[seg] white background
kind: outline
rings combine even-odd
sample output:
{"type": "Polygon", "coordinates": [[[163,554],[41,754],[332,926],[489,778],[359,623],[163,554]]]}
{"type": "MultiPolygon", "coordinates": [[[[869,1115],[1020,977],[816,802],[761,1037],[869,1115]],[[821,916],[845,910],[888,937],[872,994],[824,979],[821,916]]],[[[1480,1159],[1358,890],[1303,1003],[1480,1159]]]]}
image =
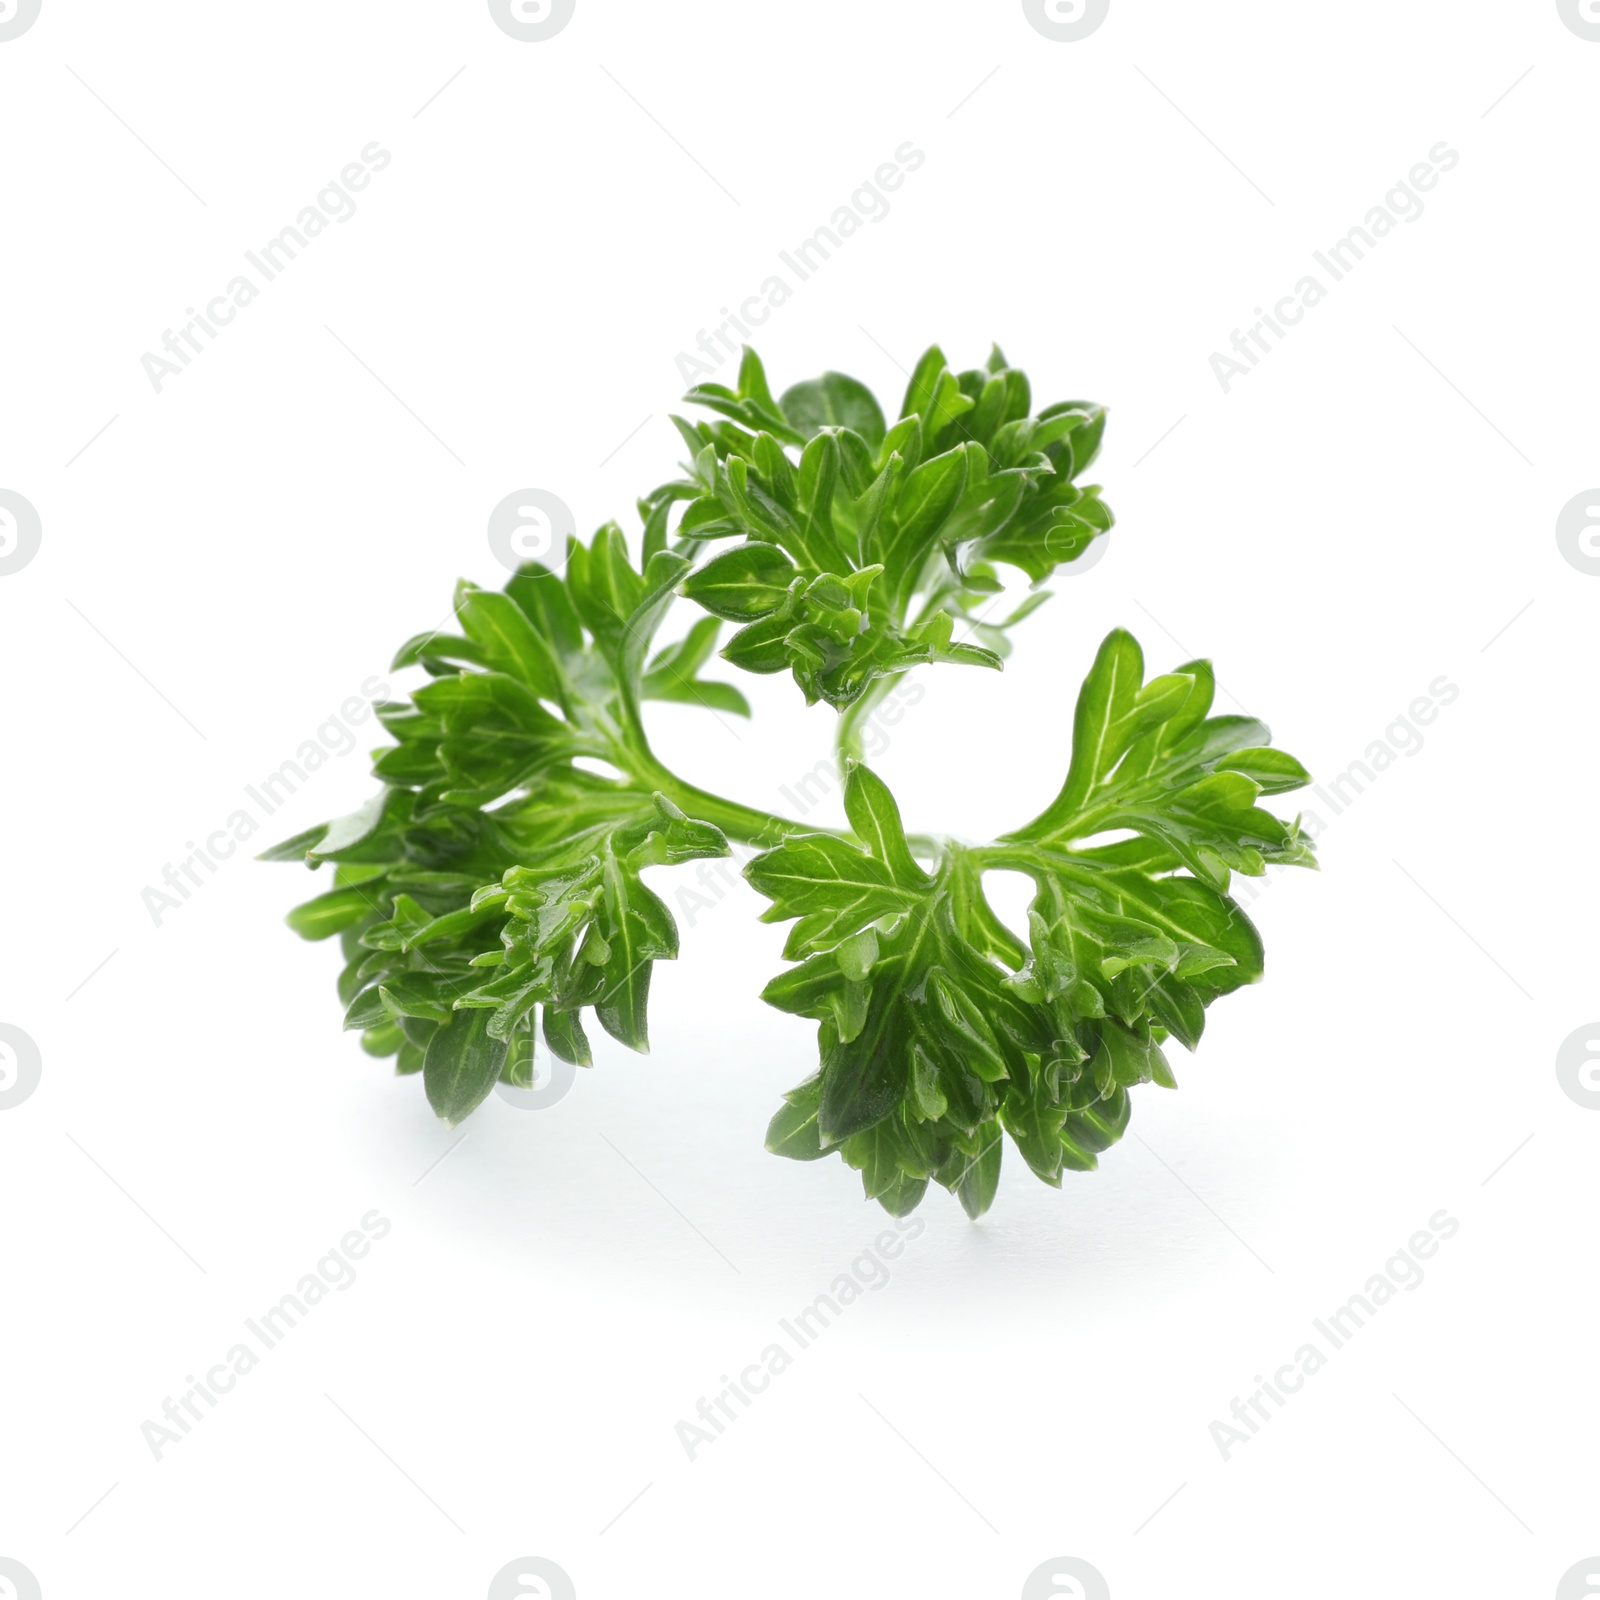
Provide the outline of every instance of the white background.
{"type": "MultiPolygon", "coordinates": [[[[1595,578],[1561,559],[1558,511],[1596,482],[1594,112],[1600,55],[1547,4],[1198,5],[1121,0],[1087,41],[1052,43],[1007,4],[654,5],[586,0],[552,41],[514,42],[482,5],[45,4],[37,24],[0,48],[0,483],[39,509],[43,549],[0,586],[5,774],[0,1018],[38,1041],[42,1086],[0,1119],[0,1547],[54,1600],[93,1595],[480,1595],[514,1557],[557,1561],[581,1595],[1013,1595],[1053,1556],[1093,1562],[1115,1597],[1553,1596],[1563,1572],[1596,1552],[1595,1181],[1600,1119],[1557,1085],[1558,1045],[1594,1017],[1595,578]],[[498,582],[485,520],[519,486],[559,493],[586,532],[674,470],[678,358],[908,139],[926,163],[760,333],[775,384],[838,367],[894,404],[927,342],[974,366],[996,338],[1045,400],[1092,396],[1113,412],[1098,478],[1120,520],[1107,555],[1033,619],[1003,675],[939,667],[878,762],[915,828],[987,838],[1039,810],[1064,773],[1074,689],[1108,627],[1131,626],[1157,671],[1195,654],[1323,780],[1347,768],[1441,675],[1458,697],[1337,819],[1323,806],[1322,872],[1285,875],[1251,908],[1268,944],[1268,981],[1219,1004],[1178,1094],[1140,1090],[1127,1140],[1055,1193],[1009,1156],[994,1209],[975,1226],[937,1189],[887,1288],[866,1295],[693,1463],[673,1431],[883,1230],[842,1163],[787,1164],[761,1149],[779,1094],[811,1070],[812,1028],[757,1001],[783,941],[744,886],[685,930],[682,960],[657,969],[649,1060],[600,1039],[595,1070],[545,1113],[491,1101],[454,1135],[338,1025],[334,950],[300,943],[280,923],[314,880],[237,856],[157,928],[139,897],[447,605],[457,576],[498,582]],[[359,1271],[157,1463],[140,1429],[374,1207],[393,1223],[359,1271]],[[394,159],[335,224],[158,396],[139,361],[375,139],[394,159]],[[1208,1430],[1443,1207],[1460,1232],[1258,1435],[1224,1461],[1208,1430]],[[1207,362],[1443,140],[1460,164],[1228,395],[1207,362]]],[[[769,808],[828,751],[829,715],[774,678],[754,682],[755,726],[657,707],[650,722],[665,757],[695,780],[769,808]]],[[[357,806],[371,789],[361,753],[328,762],[253,846],[357,806]]]]}

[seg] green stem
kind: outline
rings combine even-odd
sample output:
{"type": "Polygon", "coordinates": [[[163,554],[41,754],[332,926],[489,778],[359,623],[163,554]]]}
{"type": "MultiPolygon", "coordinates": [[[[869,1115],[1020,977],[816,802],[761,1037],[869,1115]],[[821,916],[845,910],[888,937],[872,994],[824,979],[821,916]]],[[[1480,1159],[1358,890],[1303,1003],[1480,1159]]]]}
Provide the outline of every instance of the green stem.
{"type": "MultiPolygon", "coordinates": [[[[604,730],[613,745],[605,757],[642,787],[661,792],[688,815],[721,828],[730,837],[744,843],[770,847],[795,834],[825,832],[853,838],[847,831],[796,821],[710,793],[680,778],[662,763],[651,748],[644,726],[641,707],[635,692],[626,689],[617,698],[618,721],[604,730]]],[[[892,676],[875,679],[860,699],[838,717],[837,747],[841,781],[849,761],[862,759],[860,724],[892,689],[892,676]]],[[[907,840],[913,850],[936,861],[944,854],[941,840],[916,834],[907,840]]]]}
{"type": "Polygon", "coordinates": [[[651,787],[658,790],[690,816],[717,826],[732,838],[748,844],[771,846],[794,834],[823,831],[812,825],[793,821],[707,792],[678,778],[663,766],[652,761],[650,769],[637,775],[651,787]]]}
{"type": "Polygon", "coordinates": [[[861,727],[891,690],[894,684],[894,675],[885,674],[872,680],[860,698],[839,714],[836,731],[836,752],[841,774],[849,763],[864,760],[864,747],[861,735],[861,727]]]}
{"type": "Polygon", "coordinates": [[[1039,855],[1031,845],[1020,841],[1003,839],[994,843],[970,848],[968,854],[973,864],[979,871],[998,870],[1014,870],[1032,873],[1039,868],[1039,855]]]}
{"type": "Polygon", "coordinates": [[[628,695],[621,698],[622,726],[609,759],[642,787],[661,792],[688,815],[721,828],[723,832],[743,843],[771,846],[793,834],[820,830],[707,792],[679,778],[658,759],[649,744],[637,703],[628,695]]]}
{"type": "MultiPolygon", "coordinates": [[[[608,758],[641,787],[659,791],[691,817],[714,824],[739,842],[770,847],[789,837],[806,833],[829,833],[844,838],[855,838],[849,831],[790,819],[716,795],[684,781],[659,761],[644,739],[642,729],[636,727],[626,745],[613,749],[608,758]]],[[[911,851],[936,863],[947,854],[947,842],[935,836],[916,834],[906,836],[911,851]]]]}

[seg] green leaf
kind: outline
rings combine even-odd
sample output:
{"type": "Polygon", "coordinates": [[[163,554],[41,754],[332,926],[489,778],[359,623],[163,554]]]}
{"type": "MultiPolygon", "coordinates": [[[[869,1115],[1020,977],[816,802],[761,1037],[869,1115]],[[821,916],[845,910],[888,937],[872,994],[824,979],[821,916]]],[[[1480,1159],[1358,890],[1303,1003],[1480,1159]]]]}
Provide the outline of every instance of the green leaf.
{"type": "Polygon", "coordinates": [[[486,1098],[500,1075],[508,1047],[505,1041],[492,1037],[488,1030],[488,1012],[473,1010],[458,1013],[432,1036],[426,1048],[423,1069],[424,1082],[429,1104],[448,1127],[457,1125],[486,1098]]]}
{"type": "Polygon", "coordinates": [[[1061,803],[1080,808],[1095,786],[1103,781],[1132,741],[1130,736],[1135,700],[1143,680],[1143,658],[1137,642],[1125,630],[1117,629],[1107,636],[1082,687],[1075,712],[1071,767],[1061,794],[1061,803]]]}
{"type": "Polygon", "coordinates": [[[961,446],[923,463],[903,477],[886,527],[881,523],[872,545],[874,559],[881,560],[890,571],[899,571],[914,579],[916,568],[959,501],[965,487],[969,465],[967,448],[961,446]]]}
{"type": "Polygon", "coordinates": [[[791,664],[788,637],[794,626],[792,618],[776,616],[750,623],[736,632],[721,652],[722,657],[733,665],[758,674],[772,674],[787,670],[791,664]]]}
{"type": "Polygon", "coordinates": [[[1240,773],[1253,780],[1266,795],[1288,792],[1310,784],[1311,776],[1299,761],[1285,752],[1268,748],[1254,748],[1235,751],[1217,763],[1217,771],[1240,773]]]}
{"type": "Polygon", "coordinates": [[[1002,1159],[1002,1140],[1000,1128],[997,1124],[992,1132],[985,1137],[977,1154],[964,1157],[954,1186],[955,1192],[968,1216],[974,1220],[989,1209],[996,1194],[1002,1159]]]}
{"type": "Polygon", "coordinates": [[[625,683],[638,680],[651,641],[673,600],[678,582],[691,565],[686,557],[670,551],[662,551],[651,557],[640,582],[638,599],[625,618],[621,637],[614,649],[613,663],[625,683]]]}
{"type": "Polygon", "coordinates": [[[473,589],[466,592],[458,602],[457,613],[467,633],[483,654],[483,664],[507,673],[527,684],[536,697],[560,699],[563,675],[549,642],[536,631],[527,614],[509,594],[473,589]]]}
{"type": "Polygon", "coordinates": [[[698,673],[715,648],[721,625],[716,617],[708,617],[697,622],[682,641],[661,651],[652,661],[641,679],[640,690],[642,698],[701,705],[709,709],[747,717],[751,714],[749,704],[741,692],[732,685],[700,678],[698,673]]]}
{"type": "Polygon", "coordinates": [[[643,698],[697,705],[713,711],[749,718],[752,714],[750,704],[742,692],[733,685],[717,681],[696,679],[685,682],[657,683],[653,685],[647,678],[643,698]]]}
{"type": "Polygon", "coordinates": [[[926,886],[930,880],[916,863],[908,847],[897,804],[886,785],[863,764],[855,764],[847,775],[844,792],[844,804],[852,829],[874,857],[888,868],[897,882],[914,889],[926,886]]]}
{"type": "Polygon", "coordinates": [[[1207,717],[1215,684],[1208,664],[1192,663],[1177,673],[1142,683],[1143,657],[1131,636],[1117,629],[1104,641],[1077,700],[1071,764],[1062,790],[1045,813],[1009,838],[1061,844],[1120,828],[1130,829],[1160,844],[1199,879],[1225,889],[1230,871],[1259,876],[1269,864],[1314,865],[1314,851],[1297,824],[1286,824],[1254,803],[1263,792],[1281,792],[1309,781],[1301,764],[1264,748],[1270,735],[1262,724],[1248,717],[1207,717]]]}
{"type": "Polygon", "coordinates": [[[436,630],[429,630],[412,637],[396,652],[390,663],[390,670],[397,671],[413,665],[452,662],[486,664],[487,656],[483,649],[470,639],[441,633],[436,630]]]}
{"type": "Polygon", "coordinates": [[[591,1050],[577,1011],[555,1011],[545,1006],[543,1013],[543,1027],[546,1041],[553,1053],[563,1060],[575,1065],[586,1067],[592,1066],[591,1050]]]}
{"type": "Polygon", "coordinates": [[[413,935],[430,926],[436,920],[409,895],[402,893],[394,897],[390,919],[367,930],[362,937],[362,943],[372,950],[406,950],[413,935]]]}
{"type": "Polygon", "coordinates": [[[378,1058],[384,1058],[398,1054],[406,1042],[403,1034],[397,1024],[385,1020],[382,1024],[373,1027],[364,1032],[361,1039],[361,1045],[364,1052],[378,1058]]]}
{"type": "Polygon", "coordinates": [[[605,979],[593,1001],[599,1021],[614,1038],[640,1053],[649,1053],[646,1008],[652,964],[656,959],[675,959],[678,951],[676,926],[663,903],[611,855],[604,865],[604,912],[601,925],[609,953],[603,965],[605,979]]]}
{"type": "Polygon", "coordinates": [[[376,988],[385,1010],[398,1021],[409,1019],[444,1024],[452,1020],[455,999],[468,986],[464,980],[446,982],[434,974],[418,971],[392,971],[376,988]]]}
{"type": "Polygon", "coordinates": [[[775,921],[800,917],[786,947],[786,954],[795,959],[830,946],[878,919],[906,910],[916,897],[898,882],[891,867],[842,839],[822,834],[796,834],[772,850],[756,855],[746,865],[743,876],[773,904],[762,920],[775,921]]]}
{"type": "Polygon", "coordinates": [[[506,584],[505,591],[523,611],[539,636],[548,643],[558,659],[579,655],[583,648],[583,628],[567,588],[561,577],[539,563],[527,563],[506,584]]]}
{"type": "Polygon", "coordinates": [[[308,848],[307,854],[319,859],[336,859],[373,838],[386,824],[405,812],[396,803],[396,790],[382,790],[355,812],[327,824],[316,843],[308,848]]]}
{"type": "MultiPolygon", "coordinates": [[[[256,856],[256,860],[264,862],[302,862],[314,846],[322,840],[331,824],[321,824],[281,842],[256,856]]],[[[377,797],[381,804],[381,796],[377,797]]]]}
{"type": "Polygon", "coordinates": [[[679,591],[718,618],[745,623],[771,614],[783,603],[798,570],[787,554],[777,545],[757,541],[720,552],[686,579],[679,591]]]}
{"type": "Polygon", "coordinates": [[[785,391],[779,403],[783,413],[792,425],[808,439],[814,436],[824,427],[835,426],[852,429],[874,450],[882,442],[885,431],[884,415],[872,393],[857,380],[842,374],[829,372],[816,379],[797,384],[785,391]]]}
{"type": "Polygon", "coordinates": [[[744,346],[742,352],[738,381],[738,392],[741,397],[753,399],[765,407],[772,408],[774,404],[763,365],[759,356],[753,348],[744,346]]]}
{"type": "Polygon", "coordinates": [[[948,370],[946,360],[941,349],[934,344],[921,356],[910,378],[900,412],[902,418],[930,416],[933,401],[941,380],[948,370]]]}
{"type": "Polygon", "coordinates": [[[766,1148],[773,1153],[799,1160],[816,1160],[828,1153],[821,1144],[818,1128],[818,1110],[821,1092],[820,1079],[813,1078],[785,1096],[785,1104],[771,1120],[766,1137],[766,1148]]]}
{"type": "Polygon", "coordinates": [[[374,913],[376,903],[374,897],[363,885],[333,890],[317,897],[292,911],[286,919],[290,927],[304,939],[314,941],[327,938],[359,923],[374,913]]]}

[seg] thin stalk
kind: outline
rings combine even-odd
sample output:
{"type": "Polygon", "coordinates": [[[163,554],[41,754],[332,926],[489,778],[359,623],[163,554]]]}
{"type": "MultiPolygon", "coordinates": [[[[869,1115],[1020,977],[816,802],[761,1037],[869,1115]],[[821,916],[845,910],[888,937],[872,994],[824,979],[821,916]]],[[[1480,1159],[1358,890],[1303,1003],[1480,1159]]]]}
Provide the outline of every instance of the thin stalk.
{"type": "Polygon", "coordinates": [[[894,676],[887,674],[873,679],[859,699],[839,714],[836,731],[836,753],[841,775],[849,763],[864,760],[864,746],[861,733],[862,725],[890,692],[894,683],[894,676]]]}
{"type": "Polygon", "coordinates": [[[827,831],[715,795],[685,782],[657,763],[650,772],[638,775],[695,819],[711,823],[733,838],[747,844],[771,846],[792,835],[827,831]]]}
{"type": "Polygon", "coordinates": [[[772,845],[791,834],[820,830],[713,794],[679,778],[658,759],[648,743],[637,703],[630,694],[620,697],[622,727],[609,759],[642,787],[659,791],[690,816],[718,827],[731,837],[747,844],[772,845]]]}

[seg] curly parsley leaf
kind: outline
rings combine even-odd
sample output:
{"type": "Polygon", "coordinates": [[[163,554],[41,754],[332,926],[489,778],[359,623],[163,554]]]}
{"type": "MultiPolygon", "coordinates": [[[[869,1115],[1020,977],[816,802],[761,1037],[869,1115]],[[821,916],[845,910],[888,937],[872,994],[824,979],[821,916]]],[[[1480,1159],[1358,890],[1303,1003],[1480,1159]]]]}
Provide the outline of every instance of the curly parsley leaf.
{"type": "Polygon", "coordinates": [[[1076,704],[1071,765],[1061,791],[1046,812],[1008,839],[1057,846],[1110,830],[1127,829],[1150,840],[1204,881],[1225,889],[1230,870],[1259,876],[1267,864],[1314,865],[1314,852],[1296,825],[1286,824],[1255,803],[1262,795],[1288,792],[1310,783],[1309,773],[1289,755],[1271,748],[1267,725],[1246,716],[1208,716],[1216,685],[1208,662],[1192,662],[1167,675],[1143,682],[1143,656],[1133,636],[1118,628],[1102,644],[1076,704]]]}
{"type": "Polygon", "coordinates": [[[1309,781],[1298,762],[1267,747],[1267,729],[1245,718],[1208,717],[1214,679],[1205,662],[1145,683],[1138,644],[1119,630],[1102,647],[1078,700],[1071,765],[1060,797],[1038,821],[986,849],[945,844],[931,874],[913,860],[892,796],[864,765],[849,772],[844,801],[857,842],[816,835],[791,838],[748,863],[746,877],[771,903],[767,919],[794,922],[784,954],[797,962],[763,991],[770,1005],[818,1021],[819,1073],[790,1095],[769,1129],[769,1148],[805,1160],[835,1149],[862,1174],[867,1194],[896,1212],[915,1204],[929,1180],[948,1186],[974,1216],[992,1201],[1005,1131],[1037,1176],[1057,1185],[1064,1170],[1088,1170],[1127,1126],[1129,1090],[1143,1083],[1177,1086],[1162,1046],[1170,1037],[1194,1050],[1211,1001],[1262,975],[1262,949],[1254,926],[1226,893],[1230,869],[1260,875],[1268,863],[1314,865],[1310,841],[1253,802],[1309,781]],[[982,872],[992,866],[1024,871],[1035,881],[1026,942],[1004,929],[983,895],[982,872]],[[1087,841],[1108,830],[1129,830],[1133,840],[1101,846],[1087,841]]]}
{"type": "Polygon", "coordinates": [[[675,419],[694,457],[678,490],[690,497],[678,531],[687,540],[740,539],[688,576],[681,591],[717,617],[742,624],[722,653],[735,665],[757,673],[791,672],[809,701],[849,708],[879,679],[933,661],[999,667],[1000,650],[953,639],[953,625],[997,587],[991,563],[1009,563],[1041,582],[1059,564],[1076,560],[1113,522],[1096,489],[1075,483],[1097,452],[1106,414],[1089,402],[1063,402],[1032,416],[1029,381],[995,350],[986,369],[954,373],[936,346],[921,358],[892,428],[864,385],[836,372],[793,387],[774,402],[758,357],[747,350],[736,389],[704,384],[686,397],[728,419],[715,425],[675,419]]]}
{"type": "Polygon", "coordinates": [[[407,700],[378,706],[379,719],[398,742],[375,759],[386,788],[359,812],[288,841],[269,857],[336,865],[335,887],[291,914],[290,925],[307,938],[343,936],[347,963],[339,985],[347,1021],[373,1053],[397,1055],[401,1072],[421,1070],[430,1104],[451,1124],[475,1109],[497,1081],[526,1079],[538,1016],[550,1050],[586,1066],[591,1056],[580,1013],[590,1008],[604,1030],[634,1050],[648,1050],[647,1005],[652,963],[677,956],[677,931],[669,911],[640,876],[650,866],[728,853],[727,838],[715,823],[691,818],[652,784],[630,734],[642,698],[678,699],[723,710],[746,710],[735,689],[698,678],[715,640],[702,623],[644,666],[645,654],[687,562],[666,550],[634,569],[618,530],[607,526],[588,547],[573,542],[564,577],[538,565],[525,566],[500,593],[462,583],[455,601],[461,635],[421,634],[401,648],[396,666],[421,665],[433,676],[407,700]],[[605,778],[574,764],[583,757],[634,761],[635,778],[605,778]]]}
{"type": "Polygon", "coordinates": [[[1198,1047],[1212,1001],[1262,976],[1261,939],[1228,892],[1232,874],[1315,863],[1309,839],[1259,802],[1310,781],[1254,718],[1211,715],[1215,679],[1205,661],[1147,680],[1138,643],[1118,629],[1103,642],[1077,699],[1065,781],[1043,813],[990,845],[907,836],[894,795],[860,760],[860,724],[899,673],[928,662],[999,666],[1016,628],[1048,597],[1038,585],[1112,526],[1098,489],[1077,482],[1099,451],[1105,410],[1072,400],[1033,411],[1029,381],[996,350],[984,369],[954,372],[936,346],[921,357],[893,422],[860,382],[831,372],[773,395],[758,357],[746,351],[734,389],[706,383],[689,395],[719,420],[677,424],[692,456],[685,475],[643,497],[637,561],[616,523],[569,544],[560,570],[527,564],[498,590],[460,583],[451,626],[408,639],[393,664],[426,680],[375,712],[393,742],[374,754],[380,791],[358,811],[287,839],[264,858],[330,868],[332,885],[288,916],[303,938],[341,943],[340,1002],[365,1051],[420,1077],[430,1105],[448,1123],[460,1122],[500,1083],[531,1084],[536,1041],[569,1063],[592,1063],[585,1013],[622,1045],[645,1052],[654,963],[677,956],[678,928],[645,876],[658,867],[729,854],[731,840],[758,847],[745,874],[769,902],[766,920],[788,923],[785,970],[763,991],[770,1005],[817,1023],[818,1067],[771,1119],[768,1147],[800,1161],[838,1153],[891,1213],[908,1212],[936,1182],[977,1217],[994,1201],[1006,1142],[1045,1183],[1090,1168],[1124,1133],[1139,1084],[1176,1085],[1166,1046],[1198,1047]],[[822,831],[695,788],[664,766],[648,744],[643,711],[657,701],[748,717],[739,689],[703,675],[729,623],[722,658],[753,673],[791,673],[809,699],[837,707],[847,829],[822,831]],[[985,896],[986,873],[1023,872],[1034,884],[1024,931],[1007,927],[985,896]],[[1036,586],[1003,620],[989,614],[1008,564],[1036,586]],[[670,643],[655,638],[680,594],[707,613],[670,643]]]}

